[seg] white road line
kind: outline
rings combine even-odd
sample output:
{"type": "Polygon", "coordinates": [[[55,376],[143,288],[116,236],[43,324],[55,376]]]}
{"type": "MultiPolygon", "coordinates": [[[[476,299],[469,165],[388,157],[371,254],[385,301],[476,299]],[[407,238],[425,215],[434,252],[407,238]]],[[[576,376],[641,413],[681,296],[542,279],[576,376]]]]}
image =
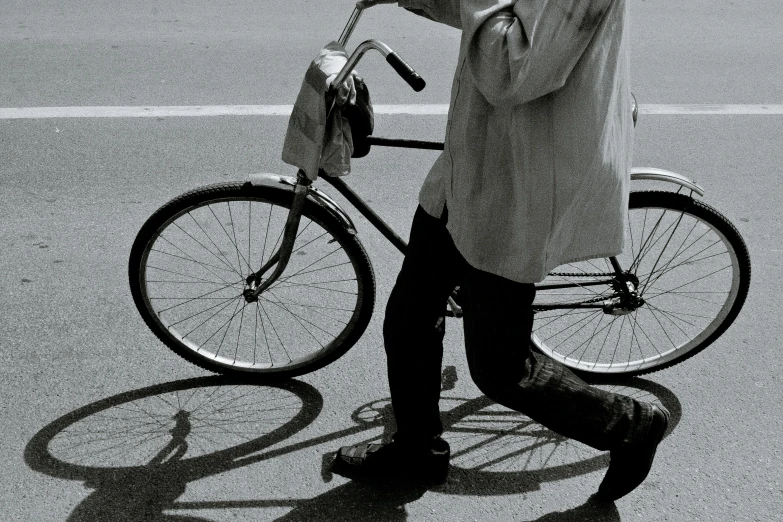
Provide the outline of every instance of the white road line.
{"type": "MultiPolygon", "coordinates": [[[[0,119],[85,118],[193,117],[216,116],[290,116],[293,105],[210,105],[208,106],[109,106],[0,108],[0,119]]],[[[783,115],[783,104],[727,105],[699,104],[640,104],[640,113],[644,115],[783,115]]],[[[415,115],[447,115],[448,104],[413,104],[411,105],[374,105],[375,114],[394,115],[400,114],[415,115]]]]}
{"type": "Polygon", "coordinates": [[[228,105],[224,106],[102,106],[0,108],[0,119],[73,118],[128,118],[151,117],[181,117],[214,116],[287,116],[291,114],[292,105],[228,105]]]}
{"type": "Polygon", "coordinates": [[[652,115],[783,115],[783,104],[729,105],[705,104],[685,104],[681,105],[673,104],[640,104],[640,113],[652,115]]]}

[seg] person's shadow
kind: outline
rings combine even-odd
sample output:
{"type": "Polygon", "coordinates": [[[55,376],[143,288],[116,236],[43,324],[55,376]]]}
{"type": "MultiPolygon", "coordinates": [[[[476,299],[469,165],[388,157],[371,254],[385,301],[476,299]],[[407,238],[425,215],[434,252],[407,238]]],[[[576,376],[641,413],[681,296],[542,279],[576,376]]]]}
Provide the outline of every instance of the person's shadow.
{"type": "Polygon", "coordinates": [[[583,504],[566,511],[549,513],[531,522],[618,522],[621,520],[619,512],[616,506],[613,502],[604,502],[591,497],[583,504]]]}
{"type": "MultiPolygon", "coordinates": [[[[418,500],[427,491],[426,487],[390,483],[384,484],[351,481],[315,498],[300,502],[290,513],[276,520],[280,522],[364,522],[370,520],[374,522],[403,522],[408,520],[405,504],[418,500]]],[[[621,520],[618,509],[614,503],[600,501],[591,496],[584,504],[566,511],[549,513],[531,522],[617,522],[621,520]]]]}

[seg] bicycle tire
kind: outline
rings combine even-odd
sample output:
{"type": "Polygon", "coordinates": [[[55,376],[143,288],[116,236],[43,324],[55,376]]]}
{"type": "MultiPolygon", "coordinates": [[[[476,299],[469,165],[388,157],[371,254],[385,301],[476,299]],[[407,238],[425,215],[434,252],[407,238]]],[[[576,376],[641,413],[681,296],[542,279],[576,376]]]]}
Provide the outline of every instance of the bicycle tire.
{"type": "Polygon", "coordinates": [[[739,314],[749,290],[751,275],[750,257],[744,240],[731,222],[711,206],[680,193],[656,191],[643,191],[630,193],[626,252],[617,258],[623,268],[637,278],[636,286],[645,303],[635,309],[599,308],[541,309],[541,305],[562,305],[606,303],[619,297],[617,289],[608,284],[602,286],[597,283],[612,277],[613,270],[608,259],[567,264],[554,269],[543,283],[564,283],[578,285],[571,289],[539,290],[534,306],[536,310],[532,343],[534,348],[584,375],[642,375],[671,367],[701,352],[725,332],[739,314]]]}
{"type": "Polygon", "coordinates": [[[368,256],[356,235],[314,201],[306,201],[291,258],[281,277],[259,296],[259,301],[248,303],[243,296],[246,277],[268,260],[277,248],[293,197],[291,188],[257,187],[246,181],[203,186],[178,196],[158,209],[142,226],[130,251],[129,278],[133,300],[146,324],[165,345],[191,363],[217,373],[287,378],[315,371],[339,358],[358,341],[370,321],[375,302],[375,278],[368,256]]]}

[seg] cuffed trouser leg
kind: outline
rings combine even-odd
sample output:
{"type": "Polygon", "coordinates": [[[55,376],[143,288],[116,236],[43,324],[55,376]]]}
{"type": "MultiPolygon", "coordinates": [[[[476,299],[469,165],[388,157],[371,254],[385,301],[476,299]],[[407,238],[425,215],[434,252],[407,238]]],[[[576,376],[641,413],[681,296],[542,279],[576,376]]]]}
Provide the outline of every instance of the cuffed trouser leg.
{"type": "Polygon", "coordinates": [[[472,378],[483,393],[496,402],[526,415],[554,432],[581,442],[600,450],[610,450],[631,442],[646,432],[651,420],[651,409],[648,405],[622,395],[611,393],[588,385],[562,364],[531,350],[529,343],[533,322],[532,304],[535,294],[535,285],[515,282],[468,267],[461,288],[466,349],[472,378]]]}

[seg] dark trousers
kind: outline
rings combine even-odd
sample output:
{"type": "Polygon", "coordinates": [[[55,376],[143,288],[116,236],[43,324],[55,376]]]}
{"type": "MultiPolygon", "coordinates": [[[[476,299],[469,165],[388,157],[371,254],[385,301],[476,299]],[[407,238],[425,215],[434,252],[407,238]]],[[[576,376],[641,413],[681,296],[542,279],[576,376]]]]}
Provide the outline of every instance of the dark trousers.
{"type": "Polygon", "coordinates": [[[471,377],[480,390],[495,402],[522,413],[556,433],[579,441],[600,450],[611,450],[633,441],[648,430],[651,418],[650,406],[627,397],[591,387],[561,364],[531,350],[529,344],[533,321],[534,284],[515,282],[471,267],[457,250],[446,228],[447,212],[440,218],[433,218],[419,206],[414,217],[408,250],[388,303],[383,329],[393,410],[398,425],[395,440],[425,444],[443,432],[438,405],[440,396],[444,330],[445,322],[436,327],[444,313],[447,299],[456,285],[460,287],[460,304],[463,308],[464,337],[471,377]]]}

